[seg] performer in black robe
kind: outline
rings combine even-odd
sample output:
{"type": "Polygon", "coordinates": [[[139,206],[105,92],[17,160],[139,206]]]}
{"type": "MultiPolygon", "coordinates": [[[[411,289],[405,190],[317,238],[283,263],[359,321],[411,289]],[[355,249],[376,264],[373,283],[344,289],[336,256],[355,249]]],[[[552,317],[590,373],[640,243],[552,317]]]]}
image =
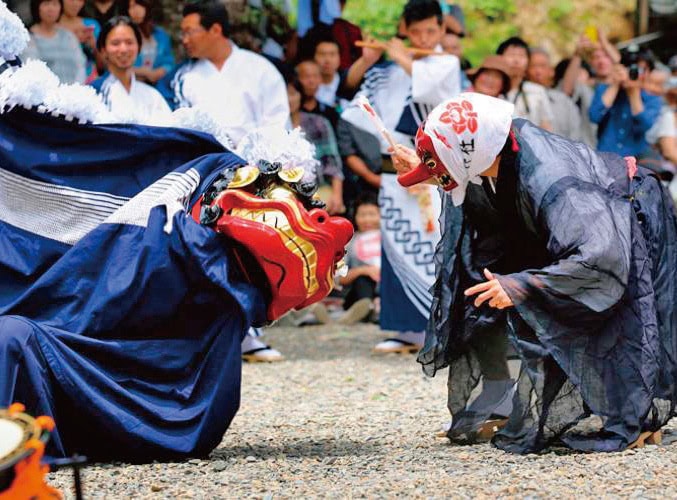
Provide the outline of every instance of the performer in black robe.
{"type": "Polygon", "coordinates": [[[432,176],[447,193],[442,224],[445,233],[437,250],[437,277],[435,297],[425,345],[418,358],[428,375],[450,365],[449,406],[454,420],[449,437],[463,434],[478,415],[469,415],[465,405],[481,374],[505,369],[506,335],[522,362],[508,425],[495,435],[492,442],[501,449],[521,453],[536,452],[558,440],[577,450],[616,451],[653,437],[674,413],[676,399],[677,349],[677,224],[673,205],[658,180],[647,170],[636,170],[633,159],[600,153],[543,130],[522,119],[511,120],[510,104],[479,94],[463,94],[436,107],[418,131],[416,152],[398,145],[394,156],[402,184],[409,185],[432,176]],[[591,414],[601,418],[601,425],[576,425],[591,414]]]}

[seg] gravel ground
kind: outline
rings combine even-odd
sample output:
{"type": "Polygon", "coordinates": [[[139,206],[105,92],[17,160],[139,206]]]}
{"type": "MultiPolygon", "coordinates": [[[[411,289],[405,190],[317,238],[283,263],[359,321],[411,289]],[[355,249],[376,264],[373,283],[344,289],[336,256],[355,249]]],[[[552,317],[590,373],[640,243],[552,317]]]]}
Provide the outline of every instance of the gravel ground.
{"type": "MultiPolygon", "coordinates": [[[[541,455],[515,456],[493,448],[489,445],[457,446],[433,435],[448,417],[446,409],[446,371],[431,379],[424,377],[413,356],[374,356],[369,349],[385,335],[372,324],[353,327],[326,326],[269,329],[266,339],[287,356],[287,362],[244,365],[241,409],[221,443],[208,460],[195,459],[180,463],[155,463],[141,466],[117,463],[92,465],[83,471],[85,498],[256,498],[325,497],[358,498],[366,497],[483,498],[508,497],[555,498],[588,497],[677,498],[677,443],[677,423],[674,419],[667,429],[663,445],[611,454],[581,454],[559,449],[541,455]]],[[[62,471],[50,475],[50,482],[73,498],[71,472],[62,471]]]]}

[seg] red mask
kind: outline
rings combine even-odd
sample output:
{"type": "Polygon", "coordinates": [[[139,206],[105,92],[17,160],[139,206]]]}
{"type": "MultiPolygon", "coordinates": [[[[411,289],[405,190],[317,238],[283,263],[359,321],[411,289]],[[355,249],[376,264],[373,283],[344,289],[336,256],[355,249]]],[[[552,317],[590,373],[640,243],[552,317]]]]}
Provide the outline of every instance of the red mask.
{"type": "MultiPolygon", "coordinates": [[[[353,234],[352,224],[344,218],[331,216],[321,208],[312,208],[319,203],[311,199],[300,184],[303,171],[299,169],[281,170],[275,167],[270,171],[252,166],[244,166],[233,172],[228,172],[230,178],[220,182],[225,188],[216,194],[208,192],[205,197],[212,198],[211,203],[203,203],[202,198],[193,208],[192,215],[195,220],[210,226],[240,243],[257,262],[268,283],[271,294],[267,315],[269,321],[277,319],[292,309],[301,309],[326,297],[333,290],[335,273],[343,264],[345,249],[353,234]]],[[[250,277],[257,270],[243,269],[250,277]]]]}
{"type": "Polygon", "coordinates": [[[398,175],[398,181],[402,186],[407,187],[426,181],[433,177],[439,185],[446,191],[450,191],[458,185],[437,155],[431,137],[424,132],[425,122],[420,125],[416,135],[416,152],[421,161],[417,167],[405,173],[398,175]]]}

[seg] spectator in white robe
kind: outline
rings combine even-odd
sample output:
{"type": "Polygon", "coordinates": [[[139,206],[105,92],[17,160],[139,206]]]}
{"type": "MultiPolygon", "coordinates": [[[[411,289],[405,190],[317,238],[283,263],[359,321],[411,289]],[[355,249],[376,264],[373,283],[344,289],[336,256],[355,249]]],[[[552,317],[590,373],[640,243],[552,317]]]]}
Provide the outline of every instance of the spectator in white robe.
{"type": "Polygon", "coordinates": [[[671,77],[669,72],[661,68],[654,68],[644,82],[644,90],[650,94],[659,96],[665,99],[658,118],[650,129],[646,132],[645,137],[649,147],[639,158],[640,164],[654,170],[664,179],[672,178],[677,172],[677,128],[674,105],[667,100],[670,90],[674,90],[677,86],[677,78],[671,77]]]}
{"type": "Polygon", "coordinates": [[[180,66],[161,81],[158,87],[174,107],[200,107],[211,112],[215,119],[224,126],[235,145],[249,130],[270,125],[287,126],[290,115],[285,82],[275,66],[263,57],[250,51],[241,49],[230,40],[228,15],[224,4],[213,1],[202,3],[186,4],[181,23],[181,38],[185,49],[191,60],[180,66]]]}
{"type": "MultiPolygon", "coordinates": [[[[219,124],[223,126],[235,146],[248,131],[267,126],[289,126],[290,112],[286,84],[275,66],[263,57],[250,51],[240,48],[229,39],[230,28],[227,11],[223,3],[211,1],[188,4],[184,7],[181,25],[181,39],[188,56],[192,59],[177,68],[158,83],[158,88],[174,107],[199,107],[209,112],[219,124]]],[[[260,328],[252,328],[242,343],[243,359],[252,362],[272,362],[284,360],[282,354],[259,340],[262,333],[260,328]]]]}
{"type": "MultiPolygon", "coordinates": [[[[393,352],[408,353],[417,351],[423,344],[425,326],[429,315],[432,298],[429,290],[434,280],[433,250],[439,239],[438,219],[440,208],[438,195],[431,186],[409,191],[405,190],[397,183],[388,149],[389,145],[360,107],[356,98],[341,115],[344,120],[378,138],[382,157],[382,170],[379,195],[383,249],[381,283],[381,329],[396,332],[393,336],[376,345],[374,350],[380,353],[393,352]]],[[[418,127],[436,105],[460,92],[460,61],[452,54],[415,56],[403,45],[402,39],[394,38],[385,44],[388,55],[393,63],[376,65],[368,71],[358,94],[367,97],[396,142],[412,145],[418,127]]],[[[442,53],[441,41],[444,34],[441,9],[437,0],[410,0],[404,8],[402,28],[413,48],[442,53]]]]}
{"type": "Polygon", "coordinates": [[[110,111],[122,121],[129,121],[154,125],[163,125],[169,123],[170,108],[160,93],[151,86],[136,79],[134,72],[134,63],[139,53],[142,42],[141,30],[127,16],[117,16],[110,19],[103,28],[97,41],[97,49],[101,54],[107,65],[108,73],[91,83],[91,86],[95,88],[110,111]]]}

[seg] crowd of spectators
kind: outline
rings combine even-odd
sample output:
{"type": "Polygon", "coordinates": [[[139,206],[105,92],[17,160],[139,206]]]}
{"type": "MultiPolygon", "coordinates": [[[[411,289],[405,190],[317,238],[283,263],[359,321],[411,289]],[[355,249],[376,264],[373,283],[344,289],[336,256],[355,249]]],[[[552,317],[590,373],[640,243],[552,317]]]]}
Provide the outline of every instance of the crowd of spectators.
{"type": "MultiPolygon", "coordinates": [[[[378,139],[341,117],[373,66],[409,57],[400,40],[406,37],[406,25],[393,26],[393,39],[362,49],[355,42],[367,39],[358,27],[341,17],[346,0],[298,0],[298,30],[272,36],[270,29],[243,29],[212,4],[186,4],[180,34],[168,32],[156,24],[157,0],[30,0],[32,20],[30,44],[23,58],[42,59],[63,82],[93,83],[110,108],[135,106],[148,116],[182,106],[206,106],[219,119],[235,143],[252,127],[273,124],[300,127],[316,148],[320,193],[330,213],[357,218],[358,235],[373,241],[373,208],[381,182],[382,157],[378,139]],[[171,35],[182,44],[176,48],[186,56],[175,58],[171,35]]],[[[637,157],[640,164],[655,171],[667,183],[672,180],[677,160],[675,115],[677,108],[677,55],[663,62],[643,47],[632,46],[620,53],[601,29],[585,30],[571,56],[556,63],[550,53],[539,46],[539,41],[511,37],[500,44],[475,68],[463,56],[463,39],[480,35],[467,32],[461,10],[442,1],[444,35],[435,49],[459,58],[459,88],[505,99],[515,104],[515,117],[526,118],[541,127],[599,150],[637,157]]],[[[350,320],[373,318],[364,307],[365,299],[372,301],[378,292],[378,269],[372,258],[367,265],[355,256],[358,270],[343,280],[351,304],[362,304],[350,320]]]]}

